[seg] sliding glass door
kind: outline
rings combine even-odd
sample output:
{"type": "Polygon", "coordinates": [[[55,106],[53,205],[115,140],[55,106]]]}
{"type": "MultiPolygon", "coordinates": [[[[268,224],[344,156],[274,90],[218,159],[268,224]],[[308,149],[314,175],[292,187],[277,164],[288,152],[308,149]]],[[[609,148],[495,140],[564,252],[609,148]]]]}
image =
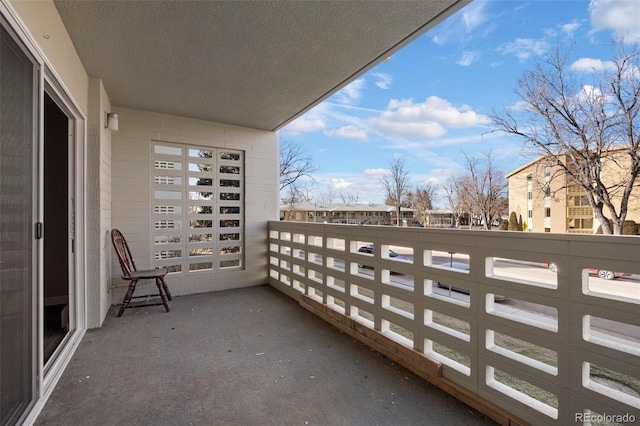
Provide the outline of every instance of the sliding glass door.
{"type": "Polygon", "coordinates": [[[21,47],[2,20],[1,25],[0,56],[0,425],[12,425],[18,423],[34,401],[36,394],[37,348],[36,317],[37,246],[36,213],[37,140],[38,82],[38,68],[35,62],[21,47]]]}

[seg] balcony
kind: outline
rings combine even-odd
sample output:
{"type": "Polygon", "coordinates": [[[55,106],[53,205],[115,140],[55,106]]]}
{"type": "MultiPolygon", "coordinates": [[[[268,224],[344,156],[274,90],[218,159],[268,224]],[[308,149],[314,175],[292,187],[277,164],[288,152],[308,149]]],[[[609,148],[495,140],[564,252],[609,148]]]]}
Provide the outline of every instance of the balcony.
{"type": "Polygon", "coordinates": [[[167,314],[161,306],[128,310],[121,319],[115,317],[117,311],[112,308],[103,327],[88,331],[37,421],[40,425],[300,425],[419,424],[453,424],[492,425],[492,421],[347,335],[340,332],[270,286],[258,287],[177,297],[172,302],[172,311],[167,314]]]}
{"type": "Polygon", "coordinates": [[[589,419],[601,418],[622,424],[640,418],[640,261],[640,239],[633,237],[417,229],[269,222],[270,283],[324,319],[503,424],[510,421],[537,424],[589,424],[589,419]],[[623,271],[628,275],[609,282],[596,277],[598,270],[623,271]],[[362,245],[374,245],[373,255],[357,251],[362,245]],[[557,273],[544,268],[551,261],[558,265],[557,273]]]}
{"type": "Polygon", "coordinates": [[[243,424],[421,424],[427,417],[432,424],[493,424],[485,415],[501,424],[589,424],[589,416],[607,416],[602,424],[631,423],[640,417],[640,282],[640,238],[569,235],[269,222],[269,286],[177,297],[168,315],[160,308],[129,310],[121,319],[109,314],[103,328],[88,331],[38,420],[39,424],[89,424],[108,423],[243,424]],[[608,282],[594,277],[593,268],[623,271],[630,274],[608,282]],[[361,245],[373,244],[373,254],[358,252],[361,245]],[[559,272],[549,271],[543,264],[553,260],[559,272]]]}

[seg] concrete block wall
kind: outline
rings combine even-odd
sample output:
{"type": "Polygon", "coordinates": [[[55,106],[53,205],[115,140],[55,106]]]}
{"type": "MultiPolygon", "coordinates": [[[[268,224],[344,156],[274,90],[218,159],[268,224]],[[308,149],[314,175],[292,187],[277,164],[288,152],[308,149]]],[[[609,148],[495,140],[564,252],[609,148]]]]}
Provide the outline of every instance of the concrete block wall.
{"type": "MultiPolygon", "coordinates": [[[[244,232],[245,266],[243,270],[219,271],[204,273],[170,275],[168,282],[173,295],[183,295],[265,284],[268,278],[267,259],[267,220],[278,220],[278,138],[276,133],[120,107],[114,107],[112,111],[119,114],[119,131],[112,134],[112,227],[120,229],[127,239],[138,268],[142,269],[150,267],[153,254],[151,250],[151,237],[152,223],[150,212],[152,208],[151,187],[151,142],[156,141],[190,144],[243,151],[245,156],[245,193],[244,206],[245,228],[244,232]]],[[[120,303],[127,284],[120,279],[121,272],[114,254],[111,269],[112,282],[115,286],[112,296],[113,303],[120,303]]]]}
{"type": "Polygon", "coordinates": [[[100,79],[89,79],[89,110],[87,124],[86,167],[85,187],[86,191],[86,271],[87,327],[92,328],[101,326],[111,302],[109,290],[110,283],[111,245],[108,235],[111,222],[111,167],[110,162],[111,140],[111,132],[104,127],[105,115],[111,108],[110,102],[100,79]]]}
{"type": "Polygon", "coordinates": [[[104,319],[112,303],[110,291],[111,281],[110,269],[112,261],[118,259],[113,259],[112,253],[113,253],[110,235],[112,211],[111,212],[112,198],[111,188],[112,184],[111,163],[111,147],[112,131],[105,129],[106,123],[106,113],[111,112],[111,104],[101,81],[100,84],[100,138],[99,161],[99,173],[100,191],[99,195],[100,209],[100,214],[99,218],[100,222],[99,230],[100,252],[100,292],[101,296],[100,311],[100,318],[104,319]]]}

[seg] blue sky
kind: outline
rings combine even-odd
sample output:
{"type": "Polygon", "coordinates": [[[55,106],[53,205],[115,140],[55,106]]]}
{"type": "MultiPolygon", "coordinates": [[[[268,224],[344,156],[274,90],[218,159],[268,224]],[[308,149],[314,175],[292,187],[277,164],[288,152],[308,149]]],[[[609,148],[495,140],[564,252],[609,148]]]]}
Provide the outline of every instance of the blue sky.
{"type": "MultiPolygon", "coordinates": [[[[442,183],[451,175],[464,173],[464,154],[474,156],[491,149],[498,167],[505,175],[533,159],[520,140],[497,133],[488,133],[492,128],[488,115],[516,105],[518,100],[513,91],[524,70],[532,70],[536,60],[557,47],[573,47],[571,68],[587,78],[592,69],[605,67],[612,54],[611,45],[614,35],[623,34],[626,41],[640,41],[640,0],[608,0],[524,1],[476,0],[334,95],[281,130],[279,139],[302,145],[318,168],[315,184],[308,185],[317,202],[321,193],[334,192],[339,203],[341,191],[356,195],[359,202],[383,203],[385,198],[379,180],[395,157],[403,159],[412,182],[419,185],[429,182],[442,183]]],[[[443,200],[436,200],[437,205],[444,206],[443,200]]]]}

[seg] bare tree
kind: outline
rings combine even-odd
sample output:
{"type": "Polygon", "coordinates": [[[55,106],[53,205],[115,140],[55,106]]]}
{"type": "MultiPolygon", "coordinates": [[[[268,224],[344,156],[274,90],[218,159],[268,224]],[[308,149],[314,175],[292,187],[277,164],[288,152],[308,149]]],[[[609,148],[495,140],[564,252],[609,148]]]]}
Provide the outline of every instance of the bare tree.
{"type": "Polygon", "coordinates": [[[430,182],[429,182],[423,186],[417,186],[414,192],[411,193],[409,197],[411,200],[411,207],[417,212],[418,219],[423,227],[428,225],[429,215],[433,209],[433,203],[437,190],[437,186],[430,182]]]}
{"type": "Polygon", "coordinates": [[[293,183],[288,186],[281,197],[281,205],[293,205],[297,203],[310,202],[312,201],[310,190],[307,186],[299,186],[293,183]]]}
{"type": "Polygon", "coordinates": [[[280,189],[281,191],[288,186],[293,185],[300,179],[305,177],[315,182],[313,175],[317,170],[317,167],[313,165],[311,157],[307,155],[301,146],[283,140],[280,147],[280,189]]]}
{"type": "Polygon", "coordinates": [[[359,195],[357,192],[353,192],[348,190],[344,190],[339,193],[340,198],[343,202],[344,203],[349,205],[350,204],[357,204],[357,203],[359,199],[359,195]]]}
{"type": "Polygon", "coordinates": [[[380,183],[382,184],[386,194],[386,199],[393,203],[389,205],[394,205],[396,208],[397,226],[400,226],[400,217],[401,207],[404,199],[410,190],[410,182],[408,174],[404,167],[404,161],[400,159],[395,159],[390,162],[389,174],[387,174],[380,179],[380,183]]]}
{"type": "Polygon", "coordinates": [[[468,204],[465,200],[465,195],[460,183],[462,183],[460,178],[456,176],[450,176],[444,184],[440,185],[445,194],[447,208],[451,209],[453,215],[454,225],[457,229],[460,226],[462,217],[467,209],[468,204]]]}
{"type": "Polygon", "coordinates": [[[317,199],[319,203],[328,204],[334,203],[333,202],[336,197],[336,193],[334,189],[330,188],[326,191],[322,191],[318,193],[317,199]]]}
{"type": "MultiPolygon", "coordinates": [[[[413,194],[410,190],[402,198],[402,200],[400,206],[402,208],[413,208],[413,194]]],[[[387,197],[384,202],[385,205],[391,205],[391,206],[395,205],[395,199],[391,197],[387,197]]]]}
{"type": "Polygon", "coordinates": [[[551,177],[568,177],[568,185],[577,185],[583,189],[590,205],[605,234],[621,234],[630,198],[640,171],[640,52],[637,44],[633,44],[628,50],[623,40],[619,39],[614,42],[615,53],[608,70],[593,70],[591,84],[584,83],[569,66],[570,52],[563,52],[558,48],[555,52],[539,62],[534,70],[525,72],[515,91],[525,106],[521,116],[516,117],[517,112],[506,111],[502,114],[493,114],[492,118],[502,131],[521,137],[550,165],[555,165],[560,172],[551,177]]]}
{"type": "Polygon", "coordinates": [[[504,200],[508,183],[502,172],[495,169],[493,163],[494,158],[491,152],[483,153],[484,158],[476,157],[470,157],[465,154],[467,173],[458,184],[458,188],[465,194],[466,198],[474,210],[478,212],[482,219],[483,225],[485,229],[491,229],[494,220],[500,218],[502,214],[506,212],[504,200]]]}

